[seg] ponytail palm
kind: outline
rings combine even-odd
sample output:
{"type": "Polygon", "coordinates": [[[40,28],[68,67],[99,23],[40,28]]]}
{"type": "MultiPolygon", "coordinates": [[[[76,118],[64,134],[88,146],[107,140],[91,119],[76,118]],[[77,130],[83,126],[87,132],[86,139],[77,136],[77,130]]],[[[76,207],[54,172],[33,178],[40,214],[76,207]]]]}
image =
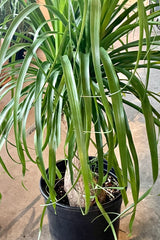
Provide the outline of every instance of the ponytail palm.
{"type": "MultiPolygon", "coordinates": [[[[139,161],[126,114],[124,108],[124,103],[144,114],[147,135],[151,157],[151,165],[154,184],[158,176],[158,161],[156,127],[160,127],[160,113],[156,111],[149,101],[149,97],[153,97],[159,103],[159,96],[149,92],[148,87],[150,68],[159,69],[159,51],[152,51],[151,45],[158,45],[159,36],[152,37],[150,33],[157,12],[147,15],[152,6],[146,6],[142,0],[138,0],[130,6],[126,7],[128,1],[110,0],[62,0],[56,1],[46,0],[45,5],[49,13],[49,20],[45,19],[38,3],[28,4],[21,0],[23,9],[12,22],[7,32],[1,29],[5,34],[4,41],[0,51],[0,70],[6,71],[13,79],[1,89],[0,101],[10,91],[12,98],[0,113],[0,149],[6,141],[6,147],[10,144],[8,137],[12,126],[14,127],[15,141],[19,158],[21,162],[23,175],[26,171],[26,159],[37,165],[49,188],[51,202],[56,203],[56,195],[54,188],[56,174],[60,174],[56,168],[56,151],[61,141],[60,137],[61,131],[61,115],[65,116],[67,124],[67,131],[65,145],[65,152],[69,165],[71,179],[73,184],[73,169],[72,160],[75,155],[80,163],[80,169],[78,178],[82,176],[85,194],[85,213],[89,212],[90,202],[91,171],[88,162],[90,144],[93,143],[97,151],[96,157],[98,161],[98,185],[102,186],[104,178],[103,173],[103,159],[107,158],[109,170],[114,167],[125,204],[129,203],[126,191],[127,182],[130,182],[134,204],[130,207],[134,208],[131,220],[131,226],[133,221],[137,203],[149,194],[151,187],[143,196],[139,196],[140,186],[139,161]],[[27,144],[26,133],[26,126],[30,110],[35,108],[35,145],[36,159],[33,159],[30,149],[27,144]],[[16,35],[20,38],[26,38],[21,34],[16,32],[17,26],[26,21],[33,28],[34,38],[27,43],[14,42],[14,46],[8,48],[12,41],[12,36],[16,35]],[[146,82],[144,85],[136,72],[138,68],[143,68],[147,69],[146,82]],[[43,152],[48,145],[49,153],[48,163],[49,171],[49,179],[46,173],[43,152]],[[22,48],[26,49],[25,59],[17,62],[14,57],[17,51],[22,48]],[[141,103],[140,107],[125,99],[125,94],[133,94],[141,103]],[[132,42],[128,40],[130,31],[139,31],[139,38],[132,42]],[[117,159],[114,148],[119,148],[120,158],[120,164],[117,159]],[[37,52],[38,48],[44,55],[46,61],[42,61],[37,52]],[[6,65],[2,65],[10,58],[12,60],[6,65]],[[91,132],[95,135],[93,140],[91,132]]],[[[1,157],[0,160],[1,164],[9,175],[4,162],[1,157]]],[[[99,203],[95,196],[98,207],[99,203]]],[[[104,209],[100,208],[102,214],[104,209]]]]}

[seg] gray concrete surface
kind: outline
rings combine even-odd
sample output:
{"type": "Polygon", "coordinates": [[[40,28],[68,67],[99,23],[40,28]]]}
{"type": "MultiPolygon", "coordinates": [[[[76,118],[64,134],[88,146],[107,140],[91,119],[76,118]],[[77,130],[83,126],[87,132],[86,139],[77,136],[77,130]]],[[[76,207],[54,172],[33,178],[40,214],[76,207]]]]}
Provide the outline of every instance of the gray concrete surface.
{"type": "MultiPolygon", "coordinates": [[[[22,177],[21,170],[21,166],[16,164],[10,160],[4,148],[1,153],[10,172],[11,172],[15,179],[11,180],[4,172],[0,165],[0,191],[2,194],[2,200],[0,204],[0,240],[37,240],[39,229],[39,224],[43,207],[41,206],[44,203],[39,191],[39,184],[40,174],[36,166],[32,163],[27,162],[27,168],[28,170],[24,179],[22,177]],[[27,189],[24,189],[21,183],[22,181],[27,189]]],[[[157,195],[160,194],[160,178],[159,178],[153,189],[151,194],[139,204],[136,215],[136,219],[134,224],[132,237],[128,238],[129,231],[128,226],[129,216],[124,217],[121,221],[120,227],[119,240],[125,240],[129,239],[133,240],[160,240],[160,196],[157,195]]],[[[140,160],[141,180],[141,194],[143,194],[148,187],[152,185],[150,165],[151,166],[149,155],[147,140],[145,134],[144,120],[141,114],[127,108],[127,113],[130,120],[130,124],[140,160]]],[[[160,92],[160,80],[159,73],[152,69],[150,80],[150,89],[160,92]]],[[[45,216],[43,228],[40,240],[50,240],[50,238],[47,221],[47,216],[45,216]]],[[[32,132],[33,122],[33,111],[30,117],[30,121],[28,124],[28,142],[32,149],[33,145],[32,132]]],[[[63,149],[59,148],[57,159],[63,159],[63,149]]],[[[9,150],[15,156],[15,160],[17,160],[17,155],[14,147],[10,147],[9,150]]],[[[0,111],[7,100],[8,101],[9,96],[7,96],[5,100],[0,103],[0,111]]],[[[139,73],[144,80],[145,73],[143,69],[139,73]]],[[[160,104],[155,106],[160,112],[160,104]]],[[[14,141],[12,133],[9,140],[14,141]]],[[[62,129],[62,137],[66,130],[62,129]]],[[[129,197],[130,195],[130,188],[128,188],[129,197]]],[[[45,154],[47,160],[47,151],[45,154]]],[[[130,204],[132,201],[130,196],[130,198],[130,204]]],[[[121,209],[125,209],[123,205],[121,209]]],[[[134,97],[132,101],[135,101],[134,97]]]]}

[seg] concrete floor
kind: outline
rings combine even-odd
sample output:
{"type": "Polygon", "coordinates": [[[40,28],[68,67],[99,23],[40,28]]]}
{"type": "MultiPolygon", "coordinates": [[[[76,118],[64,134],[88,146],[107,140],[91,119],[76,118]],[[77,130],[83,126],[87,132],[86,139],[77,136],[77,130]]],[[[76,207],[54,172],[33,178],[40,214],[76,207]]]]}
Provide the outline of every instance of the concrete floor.
{"type": "MultiPolygon", "coordinates": [[[[40,174],[36,166],[32,163],[27,163],[28,170],[24,179],[22,178],[21,171],[21,166],[11,161],[6,153],[5,149],[2,149],[1,154],[9,170],[15,178],[14,180],[10,179],[7,174],[6,175],[0,165],[0,191],[2,194],[2,199],[0,205],[0,240],[37,240],[39,229],[39,224],[43,207],[41,206],[44,203],[39,191],[39,184],[40,174]],[[22,181],[27,189],[24,189],[21,183],[22,181]]],[[[153,189],[151,194],[139,204],[133,229],[133,234],[129,239],[128,234],[129,233],[128,226],[129,216],[124,217],[121,221],[119,236],[119,240],[160,240],[160,196],[157,195],[160,194],[160,176],[153,189]]],[[[151,166],[145,133],[144,121],[142,115],[128,108],[127,107],[127,112],[130,122],[130,124],[135,141],[139,157],[141,160],[140,164],[142,184],[141,185],[141,193],[142,195],[151,184],[151,173],[150,166],[151,166]]],[[[150,80],[150,89],[160,92],[160,80],[159,73],[152,69],[150,80]]],[[[33,144],[33,111],[30,117],[30,121],[28,124],[28,142],[32,148],[33,144]]],[[[50,240],[50,238],[47,221],[47,216],[45,216],[43,228],[40,240],[50,240]]],[[[59,148],[57,155],[57,159],[63,159],[63,149],[59,148]]],[[[0,104],[0,112],[5,102],[9,101],[7,96],[0,104]]],[[[16,160],[17,156],[15,148],[11,147],[10,152],[15,155],[16,160]]],[[[142,70],[139,72],[143,79],[145,72],[142,70]]],[[[160,113],[160,104],[155,106],[160,113]]],[[[128,191],[131,204],[130,188],[128,188],[128,191]]],[[[66,130],[62,127],[62,137],[66,130]]],[[[14,141],[12,133],[9,139],[14,141]]],[[[123,205],[121,209],[125,209],[123,205]]],[[[134,97],[132,101],[135,101],[134,97]]],[[[46,160],[47,158],[47,152],[46,154],[46,160]]]]}

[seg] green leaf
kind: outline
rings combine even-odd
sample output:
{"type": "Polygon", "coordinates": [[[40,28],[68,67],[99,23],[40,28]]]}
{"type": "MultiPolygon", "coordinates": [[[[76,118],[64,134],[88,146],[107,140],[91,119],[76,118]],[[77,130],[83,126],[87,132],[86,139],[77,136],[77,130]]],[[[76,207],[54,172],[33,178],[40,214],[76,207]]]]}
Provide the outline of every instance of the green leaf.
{"type": "Polygon", "coordinates": [[[133,13],[135,9],[137,6],[137,2],[136,2],[129,7],[127,8],[126,9],[125,4],[126,4],[128,0],[124,0],[121,4],[117,3],[119,4],[115,11],[113,10],[114,21],[108,26],[106,27],[105,32],[105,36],[109,35],[110,33],[114,32],[114,29],[118,27],[119,28],[123,27],[122,26],[130,24],[134,20],[136,20],[138,14],[136,11],[136,14],[133,13]],[[118,13],[123,12],[120,14],[118,13]],[[126,19],[127,17],[127,21],[126,19]],[[130,14],[131,13],[133,14],[130,14]]]}
{"type": "MultiPolygon", "coordinates": [[[[147,66],[146,83],[146,89],[147,89],[149,81],[150,67],[150,35],[148,21],[147,16],[144,5],[143,1],[139,0],[138,2],[138,6],[139,24],[140,30],[139,45],[139,49],[137,57],[136,66],[137,67],[139,63],[141,53],[143,44],[143,36],[145,30],[146,40],[146,44],[147,48],[146,50],[147,66]]],[[[136,67],[135,70],[136,72],[136,67]]]]}
{"type": "Polygon", "coordinates": [[[1,73],[1,69],[4,62],[5,56],[11,41],[17,28],[19,25],[24,19],[26,17],[33,11],[37,8],[39,7],[39,5],[35,3],[34,3],[30,5],[20,12],[17,17],[13,20],[4,38],[4,40],[0,50],[0,71],[1,73]]]}
{"type": "Polygon", "coordinates": [[[102,15],[101,28],[101,35],[102,35],[101,37],[103,38],[105,34],[105,31],[108,25],[111,20],[112,15],[119,1],[120,0],[114,0],[110,2],[110,6],[108,8],[108,4],[109,4],[106,0],[104,5],[103,3],[102,11],[102,15]]]}
{"type": "Polygon", "coordinates": [[[126,138],[126,134],[125,119],[123,105],[120,88],[119,83],[114,67],[108,54],[102,47],[101,49],[101,57],[104,67],[108,81],[109,86],[111,94],[112,103],[114,116],[116,127],[117,134],[119,147],[121,162],[123,173],[124,183],[126,187],[127,185],[127,153],[126,138]]]}
{"type": "Polygon", "coordinates": [[[102,99],[101,100],[105,109],[107,117],[110,123],[111,127],[112,129],[113,127],[113,123],[112,116],[109,103],[107,98],[106,97],[104,89],[103,84],[101,73],[100,54],[100,35],[99,37],[100,31],[100,21],[101,9],[100,0],[91,0],[90,21],[90,27],[91,45],[91,49],[93,60],[94,69],[96,77],[97,82],[98,82],[100,94],[102,99]]]}
{"type": "Polygon", "coordinates": [[[80,159],[82,175],[84,184],[85,194],[85,201],[86,199],[85,206],[85,212],[87,215],[90,205],[90,194],[89,181],[90,183],[89,174],[90,170],[88,164],[88,155],[85,142],[86,143],[83,131],[82,117],[81,113],[79,97],[78,96],[77,89],[75,81],[71,64],[68,58],[68,56],[63,56],[62,59],[62,65],[64,73],[65,79],[69,100],[69,105],[70,103],[73,125],[76,137],[77,146],[79,159],[80,159]]]}
{"type": "Polygon", "coordinates": [[[92,109],[91,97],[90,80],[89,58],[89,54],[88,53],[86,54],[81,54],[80,57],[80,67],[81,75],[82,87],[83,95],[82,97],[84,102],[85,108],[85,112],[84,116],[85,120],[85,124],[84,129],[86,133],[86,139],[87,149],[89,148],[89,144],[90,136],[91,127],[92,109]]]}
{"type": "Polygon", "coordinates": [[[10,178],[14,179],[10,173],[9,172],[4,162],[1,157],[0,155],[0,163],[3,168],[10,178]]]}
{"type": "Polygon", "coordinates": [[[21,95],[21,90],[22,90],[25,78],[26,75],[28,70],[33,56],[36,51],[41,43],[46,39],[46,35],[41,38],[36,40],[35,41],[32,46],[28,51],[20,69],[19,75],[18,75],[16,88],[14,98],[14,129],[16,142],[17,150],[18,154],[22,164],[22,169],[23,175],[25,175],[26,167],[25,156],[23,150],[21,139],[21,131],[19,119],[19,102],[21,95]]]}
{"type": "Polygon", "coordinates": [[[112,32],[105,37],[101,42],[101,46],[107,50],[108,48],[118,40],[122,38],[120,37],[126,36],[126,34],[127,34],[138,26],[138,23],[134,23],[136,24],[131,24],[123,26],[117,29],[113,32],[112,32]]]}
{"type": "Polygon", "coordinates": [[[28,191],[28,190],[23,181],[22,179],[21,183],[23,188],[27,191],[28,191]]]}
{"type": "MultiPolygon", "coordinates": [[[[43,158],[42,150],[43,136],[42,123],[41,119],[42,115],[42,99],[43,91],[42,91],[45,81],[45,77],[44,73],[39,70],[35,87],[35,101],[36,99],[35,106],[35,116],[36,134],[36,144],[37,160],[37,164],[45,181],[49,188],[51,185],[49,181],[47,176],[43,158]]],[[[48,63],[44,62],[43,65],[44,72],[46,73],[48,69],[49,65],[48,63]]]]}
{"type": "Polygon", "coordinates": [[[61,13],[61,11],[57,8],[51,5],[46,5],[46,7],[51,13],[52,11],[52,15],[53,13],[57,18],[58,16],[58,18],[61,22],[62,23],[63,23],[65,27],[68,23],[68,22],[65,15],[61,13]]]}
{"type": "Polygon", "coordinates": [[[2,6],[9,0],[2,0],[0,4],[0,8],[4,7],[2,6]]]}
{"type": "Polygon", "coordinates": [[[133,162],[134,162],[134,166],[133,166],[130,155],[129,150],[128,153],[128,168],[130,176],[130,180],[132,191],[133,201],[134,199],[135,204],[137,203],[139,195],[140,184],[140,180],[139,165],[138,158],[135,146],[133,140],[132,135],[130,130],[128,121],[126,116],[126,127],[128,142],[131,154],[132,154],[133,162]]]}
{"type": "MultiPolygon", "coordinates": [[[[152,167],[153,181],[155,182],[158,176],[158,156],[157,145],[156,134],[152,109],[151,105],[148,98],[146,90],[142,82],[140,82],[138,78],[134,75],[134,76],[132,75],[131,83],[133,87],[136,91],[138,95],[141,102],[143,114],[144,114],[145,122],[149,146],[151,157],[152,167]]],[[[124,69],[119,69],[119,71],[126,75],[129,80],[131,77],[131,73],[128,71],[124,69]]]]}
{"type": "Polygon", "coordinates": [[[93,119],[95,135],[96,143],[97,152],[98,168],[98,183],[101,187],[103,183],[104,170],[103,172],[103,143],[101,129],[100,121],[99,117],[98,108],[96,100],[95,100],[92,105],[93,111],[93,119]]]}
{"type": "Polygon", "coordinates": [[[32,89],[29,93],[28,91],[27,97],[24,101],[24,105],[22,111],[21,109],[21,113],[22,117],[21,115],[22,127],[22,135],[23,145],[25,152],[29,158],[33,163],[36,163],[35,159],[33,159],[29,151],[28,144],[27,146],[27,141],[26,126],[29,115],[30,110],[34,101],[34,89],[32,89]]]}
{"type": "MultiPolygon", "coordinates": [[[[76,139],[74,131],[72,127],[70,126],[72,133],[70,136],[70,139],[68,143],[68,159],[67,157],[68,161],[70,173],[70,176],[72,184],[73,184],[73,169],[72,160],[75,154],[76,149],[75,148],[75,143],[76,139]]],[[[68,137],[67,138],[68,140],[68,137]]]]}
{"type": "Polygon", "coordinates": [[[106,211],[105,211],[103,207],[98,200],[97,196],[96,198],[95,196],[96,203],[100,211],[109,225],[110,226],[115,240],[117,240],[117,236],[112,222],[109,216],[106,211]]]}
{"type": "Polygon", "coordinates": [[[47,204],[51,203],[50,202],[50,198],[48,198],[46,202],[46,205],[44,207],[41,215],[40,224],[38,238],[38,240],[40,240],[41,236],[41,235],[43,224],[44,217],[47,209],[47,204]]]}

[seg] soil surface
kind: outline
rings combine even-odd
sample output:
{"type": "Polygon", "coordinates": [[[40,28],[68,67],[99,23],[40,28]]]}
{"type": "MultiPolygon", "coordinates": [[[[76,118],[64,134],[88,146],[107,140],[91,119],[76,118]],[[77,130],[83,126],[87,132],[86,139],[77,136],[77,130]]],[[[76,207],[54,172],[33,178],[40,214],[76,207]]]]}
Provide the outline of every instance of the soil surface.
{"type": "MultiPolygon", "coordinates": [[[[100,193],[98,198],[99,198],[100,203],[104,204],[105,203],[112,201],[117,198],[120,194],[120,190],[118,188],[117,190],[118,184],[117,180],[113,178],[113,177],[109,175],[105,183],[104,185],[103,183],[103,188],[100,193]]],[[[59,180],[58,179],[56,185],[55,190],[57,194],[57,198],[58,202],[62,204],[69,205],[69,201],[65,191],[64,188],[64,178],[63,178],[59,180]]],[[[94,198],[91,202],[91,206],[97,205],[96,204],[94,198]]]]}

